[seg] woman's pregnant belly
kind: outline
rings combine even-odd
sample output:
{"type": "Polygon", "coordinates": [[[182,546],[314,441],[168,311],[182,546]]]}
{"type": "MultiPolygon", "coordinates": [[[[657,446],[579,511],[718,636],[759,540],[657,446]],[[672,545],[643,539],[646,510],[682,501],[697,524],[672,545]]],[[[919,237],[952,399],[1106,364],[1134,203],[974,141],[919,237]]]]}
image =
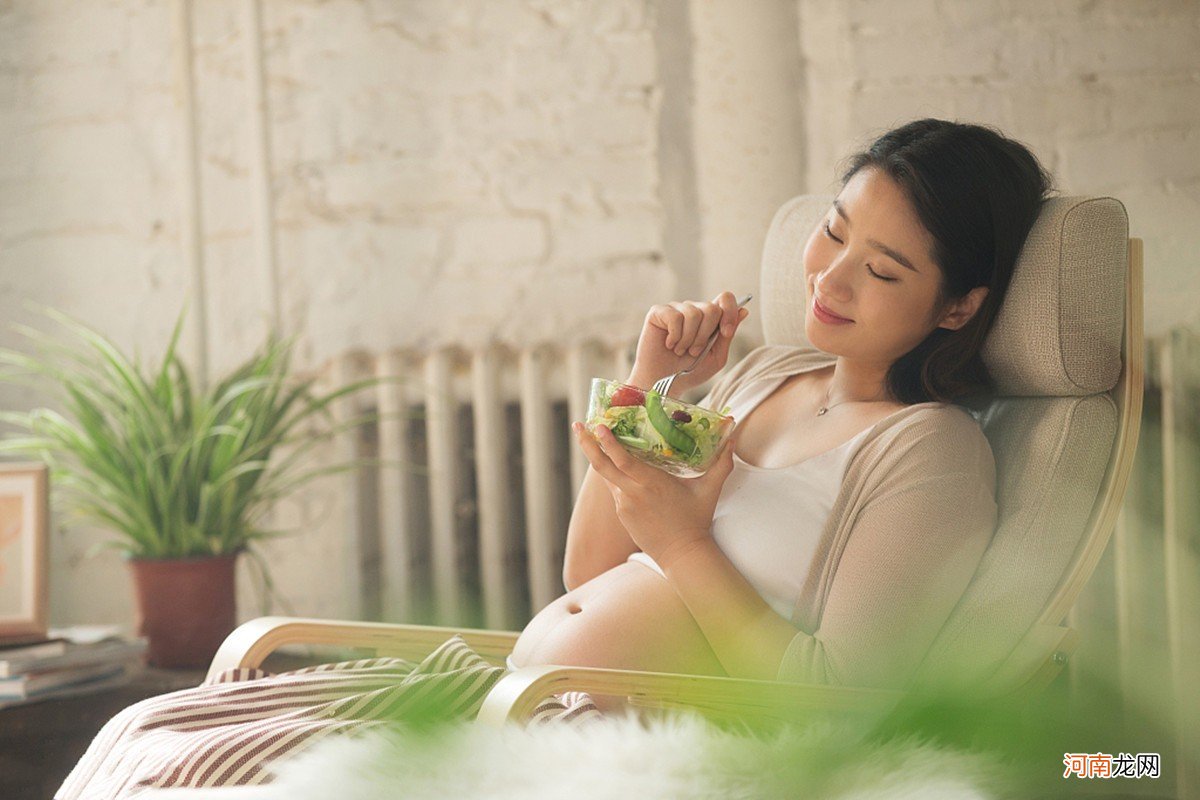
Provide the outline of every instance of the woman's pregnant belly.
{"type": "Polygon", "coordinates": [[[552,602],[539,612],[522,631],[510,657],[517,667],[546,664],[724,676],[726,674],[688,609],[664,577],[644,564],[628,561],[614,567],[552,602]]]}

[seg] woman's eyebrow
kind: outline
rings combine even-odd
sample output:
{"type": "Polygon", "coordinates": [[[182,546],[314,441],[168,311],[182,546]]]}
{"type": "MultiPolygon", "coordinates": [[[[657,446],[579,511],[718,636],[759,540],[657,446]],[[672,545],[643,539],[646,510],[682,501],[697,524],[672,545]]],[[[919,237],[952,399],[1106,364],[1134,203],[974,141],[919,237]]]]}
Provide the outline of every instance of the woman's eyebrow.
{"type": "MultiPolygon", "coordinates": [[[[920,272],[913,265],[911,261],[898,251],[873,239],[868,239],[867,243],[890,257],[908,269],[915,272],[920,272]]],[[[833,199],[833,205],[838,214],[844,219],[847,225],[850,225],[850,220],[838,199],[833,199]]]]}

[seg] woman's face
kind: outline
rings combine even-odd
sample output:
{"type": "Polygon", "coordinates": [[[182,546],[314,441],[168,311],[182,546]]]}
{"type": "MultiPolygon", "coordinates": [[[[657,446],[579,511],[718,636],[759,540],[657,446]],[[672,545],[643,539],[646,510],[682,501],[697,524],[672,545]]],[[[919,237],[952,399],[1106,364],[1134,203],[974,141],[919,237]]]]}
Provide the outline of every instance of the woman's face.
{"type": "Polygon", "coordinates": [[[933,240],[893,179],[873,168],[864,168],[852,176],[808,240],[804,252],[807,303],[805,330],[810,344],[827,353],[887,366],[914,348],[937,326],[957,329],[971,317],[986,293],[986,288],[977,288],[936,319],[934,306],[942,273],[932,259],[933,240]],[[814,301],[826,310],[853,322],[836,324],[822,318],[822,312],[814,310],[814,301]]]}

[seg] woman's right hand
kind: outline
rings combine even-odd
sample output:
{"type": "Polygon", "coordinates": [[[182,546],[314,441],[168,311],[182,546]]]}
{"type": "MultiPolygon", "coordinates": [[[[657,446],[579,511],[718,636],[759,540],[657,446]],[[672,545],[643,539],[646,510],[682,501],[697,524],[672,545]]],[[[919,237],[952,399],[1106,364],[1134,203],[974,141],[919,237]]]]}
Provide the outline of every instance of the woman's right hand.
{"type": "Polygon", "coordinates": [[[730,343],[738,327],[750,312],[745,307],[739,308],[732,292],[725,291],[709,302],[682,301],[652,306],[647,313],[637,347],[634,366],[628,382],[646,389],[656,380],[688,367],[704,347],[713,331],[720,327],[721,332],[709,351],[690,373],[678,377],[672,385],[671,394],[675,396],[695,386],[701,385],[723,368],[728,360],[730,343]]]}

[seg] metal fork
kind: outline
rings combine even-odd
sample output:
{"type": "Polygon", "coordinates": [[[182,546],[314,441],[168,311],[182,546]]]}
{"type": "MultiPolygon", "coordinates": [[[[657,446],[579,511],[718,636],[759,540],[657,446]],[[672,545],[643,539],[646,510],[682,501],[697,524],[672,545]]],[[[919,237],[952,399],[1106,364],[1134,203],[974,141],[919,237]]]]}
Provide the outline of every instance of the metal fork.
{"type": "MultiPolygon", "coordinates": [[[[690,373],[707,354],[719,336],[720,325],[711,334],[703,350],[688,367],[655,381],[652,388],[657,393],[662,396],[666,396],[675,378],[681,375],[690,373]]],[[[737,307],[741,308],[752,299],[752,294],[747,294],[738,300],[737,307]]]]}

